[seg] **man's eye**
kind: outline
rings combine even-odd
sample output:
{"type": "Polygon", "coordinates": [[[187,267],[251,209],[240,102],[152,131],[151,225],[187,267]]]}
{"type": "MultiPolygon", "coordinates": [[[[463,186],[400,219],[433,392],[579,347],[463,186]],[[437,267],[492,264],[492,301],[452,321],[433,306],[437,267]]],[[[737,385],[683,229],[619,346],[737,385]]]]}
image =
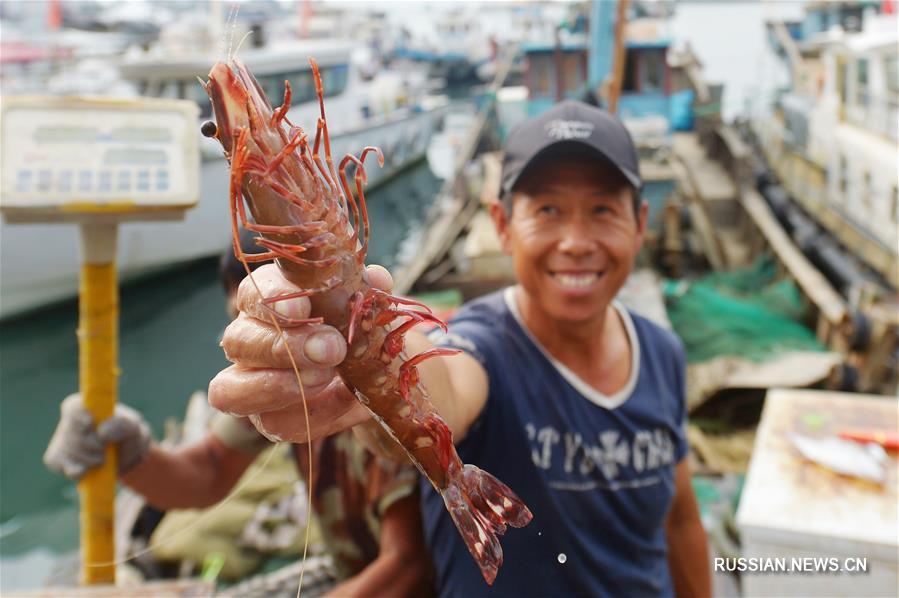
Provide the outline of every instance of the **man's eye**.
{"type": "Polygon", "coordinates": [[[599,215],[603,215],[612,213],[612,209],[610,207],[603,205],[598,205],[593,208],[593,213],[599,215]]]}
{"type": "Polygon", "coordinates": [[[537,208],[537,213],[543,215],[554,215],[558,213],[557,207],[550,205],[542,205],[537,208]]]}

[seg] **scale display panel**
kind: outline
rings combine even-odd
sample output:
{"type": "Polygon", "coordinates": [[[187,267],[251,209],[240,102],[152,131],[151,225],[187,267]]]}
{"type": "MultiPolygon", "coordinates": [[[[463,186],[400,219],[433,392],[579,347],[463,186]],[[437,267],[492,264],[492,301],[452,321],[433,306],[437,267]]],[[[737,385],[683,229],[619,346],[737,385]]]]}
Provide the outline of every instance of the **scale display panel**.
{"type": "Polygon", "coordinates": [[[193,102],[178,100],[141,99],[127,100],[16,97],[4,98],[0,115],[0,137],[2,145],[2,166],[0,170],[0,205],[4,210],[66,211],[168,209],[188,208],[196,204],[199,194],[198,108],[193,102]]]}

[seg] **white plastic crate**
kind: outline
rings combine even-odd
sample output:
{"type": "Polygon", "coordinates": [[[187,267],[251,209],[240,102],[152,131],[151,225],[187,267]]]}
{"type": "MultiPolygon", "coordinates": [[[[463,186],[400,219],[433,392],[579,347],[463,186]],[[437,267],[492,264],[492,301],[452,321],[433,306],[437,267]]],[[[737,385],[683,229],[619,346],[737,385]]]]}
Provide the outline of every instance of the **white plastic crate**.
{"type": "Polygon", "coordinates": [[[740,573],[745,596],[896,596],[899,589],[899,497],[897,493],[897,455],[895,451],[887,452],[884,485],[838,474],[803,457],[790,439],[791,433],[813,438],[833,437],[845,428],[868,428],[896,433],[899,422],[899,400],[889,397],[803,390],[774,389],[768,393],[737,518],[741,533],[744,562],[727,564],[745,569],[740,573]],[[867,571],[849,571],[864,564],[867,571]],[[770,569],[750,571],[750,567],[770,569]]]}

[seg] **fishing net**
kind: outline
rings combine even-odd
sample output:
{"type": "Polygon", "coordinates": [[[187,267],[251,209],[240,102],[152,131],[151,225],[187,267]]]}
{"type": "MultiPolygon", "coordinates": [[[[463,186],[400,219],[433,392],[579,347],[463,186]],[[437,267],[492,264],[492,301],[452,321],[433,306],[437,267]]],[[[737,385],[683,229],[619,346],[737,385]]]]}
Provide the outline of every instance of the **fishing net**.
{"type": "Polygon", "coordinates": [[[802,324],[805,307],[800,291],[793,281],[785,278],[778,278],[776,265],[770,256],[761,256],[752,266],[727,272],[712,273],[693,281],[665,280],[664,291],[668,313],[672,325],[685,344],[688,363],[702,362],[721,355],[732,355],[755,361],[763,361],[785,351],[822,351],[826,350],[809,329],[802,324]]]}

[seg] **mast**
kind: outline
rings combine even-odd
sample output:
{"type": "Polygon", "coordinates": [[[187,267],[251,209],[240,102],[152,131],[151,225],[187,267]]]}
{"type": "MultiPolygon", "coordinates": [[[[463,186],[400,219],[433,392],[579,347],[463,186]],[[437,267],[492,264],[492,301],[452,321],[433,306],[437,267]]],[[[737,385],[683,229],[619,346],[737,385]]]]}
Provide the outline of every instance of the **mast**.
{"type": "Polygon", "coordinates": [[[608,110],[613,114],[617,112],[617,106],[623,84],[625,60],[624,34],[626,15],[628,0],[618,0],[615,24],[614,59],[614,63],[609,93],[609,97],[608,110]]]}

